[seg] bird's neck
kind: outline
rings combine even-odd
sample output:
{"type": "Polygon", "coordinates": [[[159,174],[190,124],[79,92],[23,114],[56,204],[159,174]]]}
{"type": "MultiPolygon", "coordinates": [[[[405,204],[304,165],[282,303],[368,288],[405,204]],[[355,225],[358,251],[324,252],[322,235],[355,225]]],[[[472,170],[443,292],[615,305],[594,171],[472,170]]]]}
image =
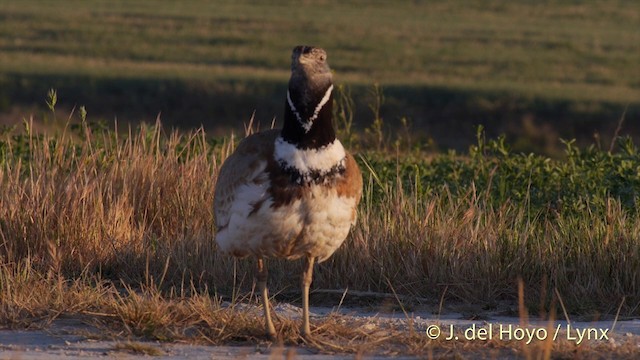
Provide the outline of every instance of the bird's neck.
{"type": "Polygon", "coordinates": [[[285,105],[284,122],[283,128],[281,134],[282,139],[300,149],[319,149],[333,143],[336,138],[332,122],[333,90],[333,85],[330,83],[315,90],[304,85],[301,89],[290,84],[285,105]]]}

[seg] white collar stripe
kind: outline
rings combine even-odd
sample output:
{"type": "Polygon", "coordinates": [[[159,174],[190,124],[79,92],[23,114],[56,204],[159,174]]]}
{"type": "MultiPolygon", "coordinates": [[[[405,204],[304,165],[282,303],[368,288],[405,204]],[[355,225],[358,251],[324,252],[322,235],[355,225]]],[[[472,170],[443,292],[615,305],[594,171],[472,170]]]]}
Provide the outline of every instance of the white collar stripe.
{"type": "Polygon", "coordinates": [[[340,141],[336,139],[331,143],[318,149],[308,149],[306,150],[298,149],[295,145],[288,142],[281,137],[277,137],[275,144],[275,150],[274,154],[275,160],[284,165],[295,169],[302,174],[307,174],[313,172],[317,172],[321,174],[329,172],[337,165],[343,164],[346,156],[346,153],[340,141]]]}
{"type": "Polygon", "coordinates": [[[304,121],[299,113],[296,108],[291,99],[289,91],[287,91],[287,100],[291,110],[294,114],[300,124],[307,133],[310,130],[314,122],[317,118],[320,112],[323,107],[329,100],[333,89],[333,85],[330,86],[325,93],[323,97],[316,107],[312,116],[306,121],[304,121]]]}

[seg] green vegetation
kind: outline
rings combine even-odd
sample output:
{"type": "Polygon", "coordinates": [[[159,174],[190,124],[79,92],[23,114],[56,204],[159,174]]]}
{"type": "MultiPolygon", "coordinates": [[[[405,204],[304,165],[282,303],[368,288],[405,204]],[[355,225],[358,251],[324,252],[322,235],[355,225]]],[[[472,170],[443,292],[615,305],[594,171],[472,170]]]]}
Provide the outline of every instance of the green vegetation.
{"type": "MultiPolygon", "coordinates": [[[[236,128],[257,109],[257,119],[268,124],[273,116],[281,116],[283,88],[288,76],[288,54],[295,43],[313,43],[327,48],[337,81],[353,87],[359,121],[368,117],[366,88],[377,82],[385,88],[387,100],[381,112],[390,125],[407,115],[417,130],[426,130],[442,146],[463,149],[474,140],[472,131],[452,135],[452,128],[473,130],[473,125],[484,124],[492,136],[504,132],[515,138],[530,136],[522,119],[533,116],[536,126],[548,125],[556,137],[591,139],[595,131],[608,138],[627,104],[627,117],[633,119],[640,113],[640,34],[637,30],[640,10],[634,1],[601,1],[507,2],[499,1],[357,2],[294,2],[196,1],[182,2],[149,0],[127,1],[70,1],[60,2],[27,0],[0,3],[0,110],[19,104],[29,105],[50,87],[58,88],[66,97],[60,103],[69,109],[77,102],[88,106],[96,116],[129,121],[152,120],[161,111],[166,125],[189,126],[203,124],[209,129],[235,124],[236,128]]],[[[525,145],[520,149],[542,149],[525,145]]]]}
{"type": "Polygon", "coordinates": [[[566,159],[556,160],[532,154],[511,153],[503,138],[486,142],[483,133],[479,128],[477,145],[471,147],[469,153],[461,156],[453,152],[437,156],[429,161],[423,161],[418,158],[407,158],[400,162],[393,160],[382,160],[378,155],[368,162],[379,178],[386,179],[402,178],[405,186],[416,187],[427,196],[449,191],[455,198],[471,195],[481,197],[481,202],[487,206],[498,207],[510,201],[526,206],[530,215],[552,210],[564,213],[579,213],[585,211],[603,213],[611,199],[615,199],[623,209],[636,215],[640,202],[640,154],[630,138],[619,139],[619,152],[614,154],[591,147],[582,150],[574,145],[574,141],[566,142],[566,159]]]}

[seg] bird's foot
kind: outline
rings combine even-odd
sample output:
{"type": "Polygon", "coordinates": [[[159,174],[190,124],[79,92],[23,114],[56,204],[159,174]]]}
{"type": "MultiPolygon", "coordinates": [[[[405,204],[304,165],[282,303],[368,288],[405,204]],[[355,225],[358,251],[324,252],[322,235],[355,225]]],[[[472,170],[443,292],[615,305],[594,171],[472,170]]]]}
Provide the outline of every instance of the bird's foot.
{"type": "Polygon", "coordinates": [[[271,328],[271,329],[267,327],[265,330],[265,335],[267,339],[268,340],[273,342],[277,340],[277,334],[275,330],[275,328],[271,328]]]}

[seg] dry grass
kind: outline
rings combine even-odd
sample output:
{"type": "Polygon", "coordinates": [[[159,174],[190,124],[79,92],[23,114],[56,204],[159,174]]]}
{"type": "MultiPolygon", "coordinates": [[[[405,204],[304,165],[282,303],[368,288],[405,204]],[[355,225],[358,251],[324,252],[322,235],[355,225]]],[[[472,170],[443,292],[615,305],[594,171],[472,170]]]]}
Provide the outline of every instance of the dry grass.
{"type": "MultiPolygon", "coordinates": [[[[72,135],[68,129],[53,137],[31,132],[2,141],[0,164],[0,323],[12,327],[44,326],[62,314],[82,316],[116,334],[169,341],[182,340],[212,344],[263,341],[261,313],[238,306],[254,299],[237,295],[251,287],[252,260],[236,262],[215,252],[212,205],[217,168],[233,148],[234,141],[208,141],[203,132],[166,134],[160,126],[146,127],[123,136],[112,132],[94,131],[85,123],[72,135]],[[222,299],[231,299],[230,307],[222,299]]],[[[570,312],[594,317],[614,313],[625,295],[622,318],[639,314],[640,293],[637,269],[640,263],[640,219],[631,215],[613,198],[608,202],[604,216],[586,209],[583,214],[531,213],[526,205],[508,201],[497,207],[488,205],[477,190],[459,198],[450,192],[426,195],[418,181],[380,179],[379,173],[362,158],[366,187],[358,225],[343,247],[328,261],[317,268],[314,288],[370,290],[489,306],[499,300],[517,298],[517,278],[524,278],[528,306],[544,311],[561,299],[570,312]]],[[[494,349],[499,354],[519,349],[521,344],[429,341],[420,329],[365,326],[367,321],[333,315],[313,322],[318,342],[305,345],[325,351],[428,354],[456,354],[494,349]]],[[[292,282],[290,274],[300,274],[300,264],[275,260],[270,263],[271,289],[278,290],[297,289],[298,280],[292,282]]],[[[283,344],[301,344],[297,322],[283,317],[277,324],[283,344]]],[[[560,354],[584,351],[560,342],[553,344],[553,352],[560,354]]],[[[601,344],[583,345],[596,352],[601,344]]]]}
{"type": "Polygon", "coordinates": [[[15,156],[17,161],[5,162],[0,170],[0,200],[2,204],[0,234],[2,259],[9,263],[29,258],[34,267],[69,274],[79,273],[85,269],[100,269],[103,273],[126,278],[144,273],[146,265],[163,267],[169,254],[177,261],[192,258],[187,267],[172,270],[180,272],[187,269],[199,272],[192,262],[202,260],[212,262],[214,252],[212,246],[212,206],[202,206],[212,202],[217,161],[201,151],[206,144],[202,133],[194,133],[186,144],[175,134],[164,138],[160,149],[161,130],[157,128],[120,140],[114,133],[96,140],[85,141],[78,148],[68,136],[31,141],[17,156],[14,149],[9,149],[9,157],[15,156]]]}
{"type": "MultiPolygon", "coordinates": [[[[55,277],[44,278],[33,272],[26,266],[21,266],[19,275],[6,267],[0,269],[3,287],[1,295],[0,323],[13,328],[29,327],[34,328],[46,327],[61,315],[79,318],[100,330],[99,338],[126,340],[116,345],[116,349],[140,354],[160,355],[158,349],[140,342],[147,339],[169,342],[175,341],[211,345],[264,343],[262,313],[257,306],[246,305],[249,299],[236,303],[223,303],[218,297],[199,292],[194,288],[179,291],[161,292],[152,284],[143,285],[137,289],[117,286],[107,281],[85,276],[72,280],[55,277]]],[[[600,358],[606,355],[631,359],[638,345],[631,339],[612,345],[606,342],[585,342],[579,347],[567,340],[549,341],[534,341],[529,346],[520,341],[505,341],[497,339],[482,341],[461,340],[457,341],[429,340],[424,334],[424,328],[414,326],[410,318],[401,325],[370,318],[353,318],[349,316],[332,314],[312,321],[313,341],[301,339],[298,321],[282,316],[277,319],[278,342],[274,346],[301,346],[326,353],[342,353],[396,355],[403,354],[449,356],[480,356],[494,358],[518,354],[530,359],[556,357],[600,358]],[[544,357],[535,355],[545,353],[544,357]]],[[[462,330],[457,334],[463,339],[462,330]]]]}

